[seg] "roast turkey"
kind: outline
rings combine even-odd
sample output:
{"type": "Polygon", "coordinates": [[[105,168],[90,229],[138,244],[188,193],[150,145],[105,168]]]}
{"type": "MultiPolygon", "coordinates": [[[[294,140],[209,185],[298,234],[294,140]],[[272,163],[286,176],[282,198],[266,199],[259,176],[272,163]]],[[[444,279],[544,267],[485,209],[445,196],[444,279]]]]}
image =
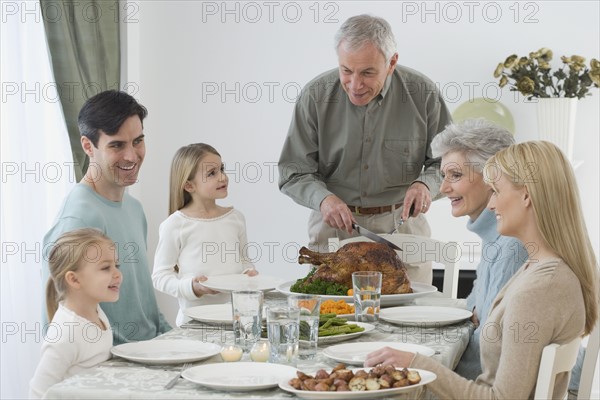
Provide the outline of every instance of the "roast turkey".
{"type": "Polygon", "coordinates": [[[394,250],[384,244],[372,242],[352,242],[346,244],[334,253],[321,253],[312,251],[305,247],[300,248],[298,263],[303,264],[311,264],[317,267],[315,273],[307,279],[307,284],[317,279],[330,282],[335,282],[350,288],[352,287],[352,273],[358,271],[382,271],[382,294],[403,294],[412,292],[406,268],[394,250]]]}

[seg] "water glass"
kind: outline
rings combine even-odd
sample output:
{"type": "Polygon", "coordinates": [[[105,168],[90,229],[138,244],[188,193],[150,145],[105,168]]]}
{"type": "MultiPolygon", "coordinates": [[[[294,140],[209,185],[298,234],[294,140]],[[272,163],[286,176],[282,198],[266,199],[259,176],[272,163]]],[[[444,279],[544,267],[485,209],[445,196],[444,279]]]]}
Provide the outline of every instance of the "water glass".
{"type": "Polygon", "coordinates": [[[361,271],[352,273],[353,293],[355,312],[355,320],[359,322],[376,322],[379,318],[381,290],[382,278],[382,273],[374,271],[361,271]]]}
{"type": "Polygon", "coordinates": [[[267,325],[268,339],[271,345],[270,362],[284,364],[296,367],[297,365],[299,346],[299,320],[300,310],[297,308],[283,307],[267,308],[267,325]]]}
{"type": "Polygon", "coordinates": [[[300,309],[299,324],[299,334],[300,338],[299,347],[299,359],[311,359],[315,357],[317,353],[320,309],[320,296],[308,294],[302,294],[298,295],[290,295],[288,298],[288,306],[300,309]]]}
{"type": "Polygon", "coordinates": [[[261,337],[261,331],[263,300],[263,295],[262,291],[235,291],[231,293],[233,314],[233,327],[235,342],[238,345],[247,353],[252,347],[261,337]]]}

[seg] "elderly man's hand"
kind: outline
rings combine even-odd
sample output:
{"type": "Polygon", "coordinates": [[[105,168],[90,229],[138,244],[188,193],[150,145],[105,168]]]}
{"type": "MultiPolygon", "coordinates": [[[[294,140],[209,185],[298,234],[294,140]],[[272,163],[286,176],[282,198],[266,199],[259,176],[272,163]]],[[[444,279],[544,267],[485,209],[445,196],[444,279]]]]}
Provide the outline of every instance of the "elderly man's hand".
{"type": "Polygon", "coordinates": [[[320,209],[324,222],[334,228],[344,230],[351,234],[352,231],[352,224],[354,220],[351,212],[347,205],[341,199],[334,195],[329,195],[321,202],[320,209]]]}
{"type": "Polygon", "coordinates": [[[421,213],[425,213],[428,211],[432,201],[430,192],[428,188],[424,183],[418,182],[414,182],[407,191],[404,200],[403,209],[401,217],[404,222],[408,219],[411,207],[414,203],[414,212],[409,216],[416,217],[421,213]]]}

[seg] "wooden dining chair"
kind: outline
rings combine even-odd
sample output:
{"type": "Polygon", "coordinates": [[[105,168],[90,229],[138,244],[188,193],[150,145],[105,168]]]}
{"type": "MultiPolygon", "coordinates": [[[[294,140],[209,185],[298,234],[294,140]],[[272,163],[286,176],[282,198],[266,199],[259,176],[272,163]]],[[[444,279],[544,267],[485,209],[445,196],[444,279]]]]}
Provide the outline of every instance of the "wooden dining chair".
{"type": "MultiPolygon", "coordinates": [[[[404,250],[397,252],[402,261],[408,264],[416,264],[431,261],[444,265],[444,275],[442,295],[448,298],[456,298],[458,289],[458,244],[453,242],[444,242],[426,237],[414,235],[397,234],[380,234],[380,236],[392,242],[404,250]]],[[[363,236],[358,236],[346,239],[329,238],[329,247],[334,252],[346,243],[362,241],[373,241],[363,236]]]]}
{"type": "Polygon", "coordinates": [[[595,371],[597,365],[600,345],[600,329],[599,331],[600,321],[598,321],[588,338],[588,342],[582,366],[581,375],[577,398],[579,400],[587,400],[591,399],[591,393],[593,384],[595,371]]]}
{"type": "Polygon", "coordinates": [[[554,343],[545,346],[543,350],[539,368],[534,399],[544,400],[551,399],[553,395],[556,375],[565,372],[569,374],[575,364],[579,347],[582,339],[578,337],[571,341],[562,345],[554,343]]]}

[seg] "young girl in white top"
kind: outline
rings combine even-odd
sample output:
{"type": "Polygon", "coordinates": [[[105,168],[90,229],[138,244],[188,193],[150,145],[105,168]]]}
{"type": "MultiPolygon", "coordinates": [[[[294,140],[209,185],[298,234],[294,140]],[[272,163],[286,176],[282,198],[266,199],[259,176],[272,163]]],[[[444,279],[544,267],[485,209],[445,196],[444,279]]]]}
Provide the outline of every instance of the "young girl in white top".
{"type": "Polygon", "coordinates": [[[210,276],[245,273],[251,276],[258,274],[254,266],[247,257],[247,239],[245,219],[242,213],[231,207],[223,207],[216,204],[216,200],[227,197],[228,180],[220,154],[210,145],[199,143],[180,148],[175,155],[171,165],[170,186],[169,217],[161,223],[152,279],[155,288],[178,298],[180,309],[175,322],[180,325],[188,320],[182,312],[187,308],[200,305],[223,303],[230,301],[230,295],[214,291],[200,284],[210,276]]]}
{"type": "Polygon", "coordinates": [[[50,275],[46,290],[46,301],[49,324],[42,346],[41,358],[30,384],[30,398],[41,398],[49,387],[75,374],[90,368],[110,358],[113,336],[112,330],[105,314],[99,306],[99,302],[114,302],[118,300],[122,275],[118,268],[117,257],[114,243],[99,230],[88,228],[67,232],[58,238],[49,254],[49,265],[50,275]]]}

